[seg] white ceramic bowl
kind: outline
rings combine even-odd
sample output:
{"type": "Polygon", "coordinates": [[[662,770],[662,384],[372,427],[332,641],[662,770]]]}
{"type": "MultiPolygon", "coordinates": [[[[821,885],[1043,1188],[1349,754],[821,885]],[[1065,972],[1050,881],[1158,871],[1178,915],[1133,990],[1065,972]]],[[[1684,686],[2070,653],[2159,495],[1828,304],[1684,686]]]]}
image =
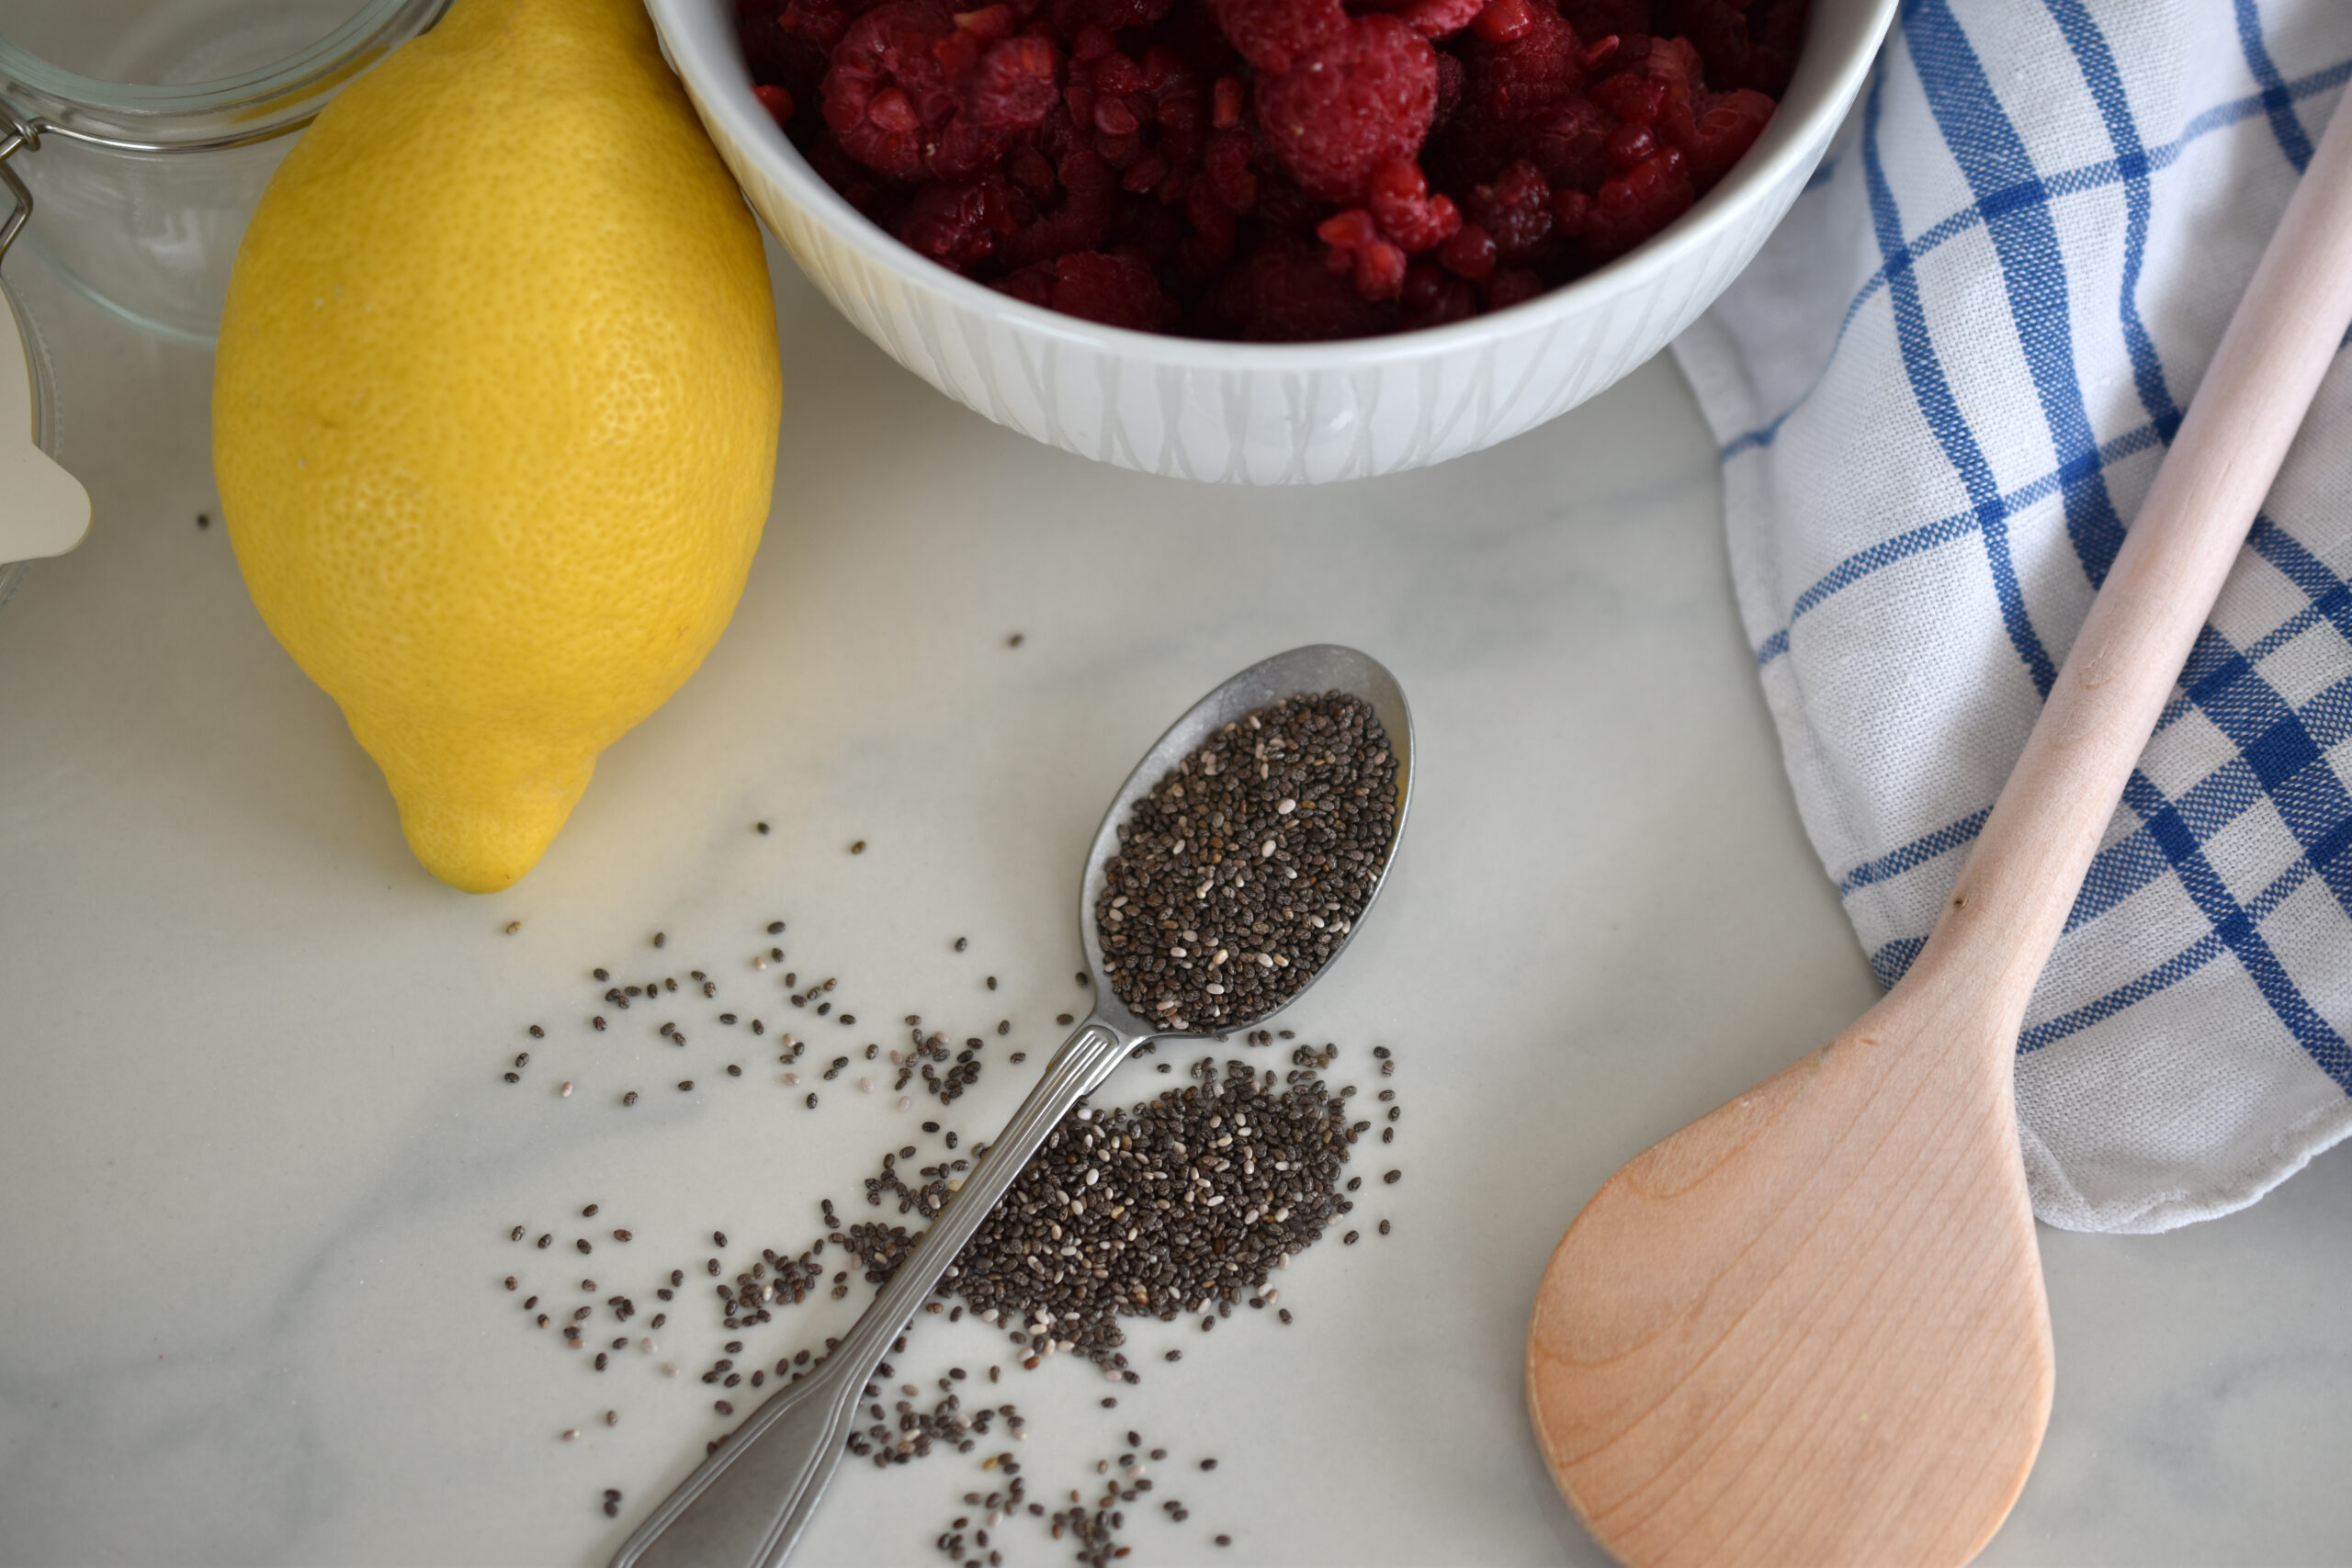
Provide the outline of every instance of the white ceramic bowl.
{"type": "Polygon", "coordinates": [[[733,0],[647,0],[668,52],[714,141],[755,209],[831,302],[893,357],[950,396],[1001,423],[1071,453],[1159,475],[1257,483],[1315,482],[1397,472],[1480,450],[1556,416],[1602,390],[1664,346],[1720,294],[1751,258],[1809,178],[1865,76],[1897,0],[1813,0],[1808,39],[1780,110],[1752,150],[1691,211],[1641,247],[1583,278],[1511,309],[1450,325],[1377,338],[1298,344],[1214,343],[1105,327],[1017,301],[922,259],[860,215],[814,172],[756,102],[732,26],[733,0]]]}

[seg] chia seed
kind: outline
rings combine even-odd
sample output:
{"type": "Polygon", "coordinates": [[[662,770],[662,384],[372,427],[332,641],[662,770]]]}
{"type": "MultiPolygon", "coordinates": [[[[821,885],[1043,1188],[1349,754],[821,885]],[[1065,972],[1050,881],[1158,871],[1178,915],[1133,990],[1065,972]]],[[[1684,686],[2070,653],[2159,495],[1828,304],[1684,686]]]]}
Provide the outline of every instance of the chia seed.
{"type": "Polygon", "coordinates": [[[1396,760],[1369,703],[1337,692],[1285,699],[1227,725],[1159,781],[1119,827],[1120,852],[1109,861],[1095,913],[1109,983],[1135,1013],[1172,1028],[1214,1031],[1243,1026],[1282,1007],[1315,976],[1351,930],[1386,863],[1396,825],[1396,760]]]}

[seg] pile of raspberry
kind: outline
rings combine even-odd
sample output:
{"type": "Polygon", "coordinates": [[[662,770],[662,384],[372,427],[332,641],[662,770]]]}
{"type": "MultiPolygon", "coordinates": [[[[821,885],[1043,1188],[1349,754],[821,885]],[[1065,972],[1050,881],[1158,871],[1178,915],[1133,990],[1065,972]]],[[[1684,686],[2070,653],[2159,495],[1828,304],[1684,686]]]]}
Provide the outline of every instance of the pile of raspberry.
{"type": "Polygon", "coordinates": [[[824,178],[858,209],[923,256],[1021,299],[1114,326],[1227,340],[1302,341],[1363,336],[1450,322],[1523,301],[1634,247],[1689,209],[1754,142],[1787,85],[1804,28],[1806,0],[1001,0],[960,12],[946,0],[737,0],[739,31],[761,100],[824,178]]]}

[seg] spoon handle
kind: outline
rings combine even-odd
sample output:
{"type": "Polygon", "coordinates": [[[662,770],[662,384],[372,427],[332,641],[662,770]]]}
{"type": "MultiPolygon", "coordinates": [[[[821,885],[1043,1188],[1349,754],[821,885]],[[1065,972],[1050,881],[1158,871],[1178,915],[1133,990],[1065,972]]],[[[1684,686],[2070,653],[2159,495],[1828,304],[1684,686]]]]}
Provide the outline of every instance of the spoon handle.
{"type": "Polygon", "coordinates": [[[640,1525],[612,1559],[612,1568],[775,1568],[789,1556],[822,1496],[854,1426],[865,1387],[881,1360],[1055,1126],[1141,1042],[1092,1017],[1072,1033],[1018,1111],[847,1335],[810,1373],[774,1393],[640,1525]]]}
{"type": "MultiPolygon", "coordinates": [[[[1914,972],[1998,996],[2017,1025],[2064,927],[2120,799],[2320,383],[2352,322],[2352,110],[2339,106],[2296,189],[2066,659],[2016,767],[1994,806],[1914,972]]],[[[2015,1028],[1984,1036],[2007,1046],[2015,1028]]]]}

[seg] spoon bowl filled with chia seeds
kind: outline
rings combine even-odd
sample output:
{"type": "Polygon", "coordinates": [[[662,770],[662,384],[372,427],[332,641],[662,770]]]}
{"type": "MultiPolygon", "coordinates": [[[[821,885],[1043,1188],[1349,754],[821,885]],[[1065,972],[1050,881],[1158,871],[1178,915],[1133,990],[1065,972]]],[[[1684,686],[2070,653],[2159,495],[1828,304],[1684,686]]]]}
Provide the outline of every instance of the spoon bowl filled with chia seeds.
{"type": "Polygon", "coordinates": [[[1108,807],[1081,877],[1080,921],[1096,1005],[864,1314],[822,1361],[771,1396],[650,1515],[614,1557],[614,1568],[695,1564],[772,1568],[791,1554],[840,1460],[874,1371],[1058,1123],[1130,1054],[1150,1041],[1217,1038],[1266,1022],[1319,978],[1352,938],[1384,884],[1407,813],[1412,779],[1412,721],[1400,686],[1378,661],[1346,647],[1313,644],[1260,661],[1216,688],[1174,723],[1145,755],[1108,807]]]}

